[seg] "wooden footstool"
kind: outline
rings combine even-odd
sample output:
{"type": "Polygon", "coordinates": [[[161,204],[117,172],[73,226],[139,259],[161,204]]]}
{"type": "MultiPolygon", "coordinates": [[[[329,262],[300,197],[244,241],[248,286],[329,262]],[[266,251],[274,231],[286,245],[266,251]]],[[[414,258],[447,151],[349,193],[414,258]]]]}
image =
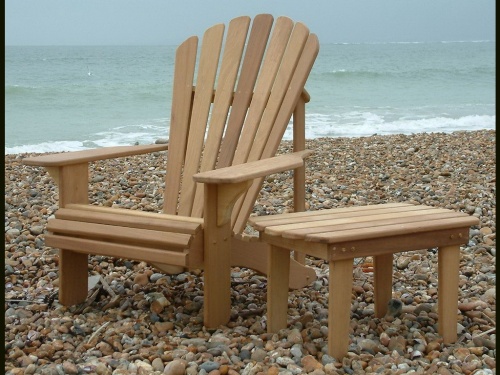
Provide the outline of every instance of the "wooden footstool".
{"type": "Polygon", "coordinates": [[[330,355],[339,359],[348,353],[353,265],[353,258],[372,256],[374,260],[374,300],[376,317],[385,316],[388,303],[392,296],[392,273],[393,253],[438,247],[438,306],[439,332],[446,344],[457,340],[457,318],[460,245],[468,243],[470,226],[479,224],[478,218],[452,210],[402,203],[382,204],[313,211],[250,218],[251,225],[260,232],[260,240],[270,244],[270,253],[267,300],[267,332],[274,332],[287,327],[289,263],[290,249],[329,261],[329,331],[328,350],[330,355]]]}

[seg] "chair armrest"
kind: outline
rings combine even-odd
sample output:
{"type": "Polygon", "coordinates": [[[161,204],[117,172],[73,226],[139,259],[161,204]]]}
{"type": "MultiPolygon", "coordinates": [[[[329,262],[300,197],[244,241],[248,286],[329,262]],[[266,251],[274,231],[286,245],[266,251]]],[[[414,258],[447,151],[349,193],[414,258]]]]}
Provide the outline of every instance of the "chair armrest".
{"type": "Polygon", "coordinates": [[[194,180],[197,182],[212,184],[233,183],[238,183],[269,175],[275,173],[297,168],[303,166],[305,158],[313,153],[311,150],[306,150],[288,154],[241,164],[203,172],[193,175],[194,180]]]}
{"type": "Polygon", "coordinates": [[[58,167],[94,161],[142,154],[167,150],[168,148],[168,144],[155,144],[153,145],[125,146],[109,147],[87,150],[53,154],[25,158],[22,162],[26,165],[49,167],[58,167]]]}

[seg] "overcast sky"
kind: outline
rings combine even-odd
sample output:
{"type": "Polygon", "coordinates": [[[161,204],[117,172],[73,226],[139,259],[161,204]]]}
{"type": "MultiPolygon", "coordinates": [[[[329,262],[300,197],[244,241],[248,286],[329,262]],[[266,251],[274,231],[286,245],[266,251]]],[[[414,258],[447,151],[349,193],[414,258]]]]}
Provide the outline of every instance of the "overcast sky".
{"type": "Polygon", "coordinates": [[[302,21],[318,36],[321,43],[436,41],[456,41],[495,40],[495,0],[489,0],[213,0],[200,0],[5,0],[5,45],[155,45],[178,44],[191,35],[199,35],[208,27],[216,23],[225,22],[237,16],[270,13],[276,16],[285,15],[297,21],[302,21]]]}

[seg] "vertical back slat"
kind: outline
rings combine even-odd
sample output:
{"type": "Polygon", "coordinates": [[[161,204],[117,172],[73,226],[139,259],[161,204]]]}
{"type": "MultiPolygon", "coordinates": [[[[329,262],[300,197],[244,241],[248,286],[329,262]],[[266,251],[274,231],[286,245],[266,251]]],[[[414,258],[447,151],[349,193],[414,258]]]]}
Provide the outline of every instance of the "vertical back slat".
{"type": "MultiPolygon", "coordinates": [[[[304,47],[290,83],[280,111],[275,122],[276,126],[272,130],[267,143],[262,154],[262,158],[269,158],[275,154],[298,99],[302,92],[319,50],[319,42],[315,34],[310,34],[304,47]]],[[[233,230],[237,233],[242,232],[245,228],[247,220],[252,210],[262,185],[263,179],[257,179],[252,185],[245,196],[234,225],[233,230]]]]}
{"type": "Polygon", "coordinates": [[[273,17],[268,14],[261,14],[254,17],[246,51],[233,101],[232,107],[223,141],[222,142],[217,168],[225,167],[231,165],[236,147],[240,138],[241,129],[251,100],[255,84],[273,22],[273,17]]]}
{"type": "Polygon", "coordinates": [[[193,36],[180,45],[177,49],[175,59],[175,67],[173,87],[173,92],[169,138],[169,146],[167,164],[167,171],[165,181],[165,188],[169,193],[164,195],[163,212],[176,215],[181,181],[182,167],[184,163],[191,110],[193,81],[196,62],[196,58],[198,42],[198,38],[193,36]]]}
{"type": "MultiPolygon", "coordinates": [[[[241,135],[241,139],[245,140],[253,140],[259,126],[271,92],[280,64],[293,28],[293,21],[286,17],[279,17],[276,22],[262,66],[246,119],[241,135]]],[[[246,162],[254,142],[240,142],[236,150],[232,165],[239,164],[246,162]]],[[[273,126],[269,122],[268,127],[273,126]]]]}
{"type": "Polygon", "coordinates": [[[195,93],[192,110],[183,175],[178,213],[185,216],[190,216],[195,192],[195,183],[191,176],[198,171],[201,157],[209,113],[213,95],[215,79],[216,77],[224,30],[224,24],[219,24],[210,28],[204,33],[201,50],[197,76],[195,93]]]}
{"type": "Polygon", "coordinates": [[[271,142],[276,142],[276,139],[271,139],[270,136],[273,130],[276,133],[275,129],[281,130],[285,130],[291,116],[295,103],[289,103],[290,107],[283,107],[283,101],[285,96],[289,91],[289,86],[309,33],[309,31],[305,25],[297,23],[293,30],[286,50],[282,59],[282,63],[279,70],[265,111],[249,155],[248,161],[252,161],[260,159],[265,146],[271,142]],[[286,122],[277,122],[276,120],[279,113],[287,113],[291,112],[286,122]]]}
{"type": "MultiPolygon", "coordinates": [[[[289,90],[289,85],[308,36],[309,30],[302,23],[297,23],[292,31],[285,50],[280,59],[280,65],[263,115],[256,133],[251,142],[247,142],[251,149],[244,151],[249,154],[245,161],[253,161],[261,159],[264,148],[270,142],[274,143],[274,139],[269,139],[273,129],[278,128],[285,130],[294,108],[283,108],[282,103],[289,90]],[[288,112],[289,109],[290,115],[286,123],[277,123],[276,118],[280,112],[288,112]]],[[[245,195],[238,200],[234,206],[232,216],[232,220],[244,226],[247,220],[242,218],[236,219],[246,213],[246,207],[241,214],[242,205],[246,200],[245,195]]],[[[279,144],[280,138],[276,147],[277,148],[279,144]]]]}
{"type": "MultiPolygon", "coordinates": [[[[214,169],[215,167],[223,133],[228,115],[234,92],[236,80],[244,48],[250,21],[250,17],[239,17],[231,21],[228,28],[220,70],[217,80],[215,96],[211,114],[205,146],[201,163],[200,171],[204,171],[214,169]]],[[[202,184],[197,184],[191,217],[201,217],[203,212],[203,199],[204,189],[202,184]]]]}

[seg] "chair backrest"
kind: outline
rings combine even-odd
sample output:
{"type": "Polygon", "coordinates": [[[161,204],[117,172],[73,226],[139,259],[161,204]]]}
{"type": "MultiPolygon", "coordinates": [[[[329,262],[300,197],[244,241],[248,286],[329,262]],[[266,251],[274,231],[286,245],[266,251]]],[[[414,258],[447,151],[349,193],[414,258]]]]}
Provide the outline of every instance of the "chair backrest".
{"type": "MultiPolygon", "coordinates": [[[[176,54],[165,192],[163,213],[195,217],[203,217],[203,186],[194,182],[192,175],[199,172],[274,156],[297,103],[303,92],[305,83],[319,50],[318,38],[302,23],[295,23],[287,17],[278,17],[273,27],[273,17],[267,13],[255,16],[250,28],[251,18],[246,16],[235,18],[229,23],[226,34],[224,24],[217,24],[205,31],[199,52],[197,36],[190,37],[178,47],[176,54]],[[196,64],[198,51],[200,61],[196,64]]],[[[242,231],[260,190],[262,181],[257,181],[247,194],[239,201],[233,219],[233,227],[236,232],[242,231]]]]}

